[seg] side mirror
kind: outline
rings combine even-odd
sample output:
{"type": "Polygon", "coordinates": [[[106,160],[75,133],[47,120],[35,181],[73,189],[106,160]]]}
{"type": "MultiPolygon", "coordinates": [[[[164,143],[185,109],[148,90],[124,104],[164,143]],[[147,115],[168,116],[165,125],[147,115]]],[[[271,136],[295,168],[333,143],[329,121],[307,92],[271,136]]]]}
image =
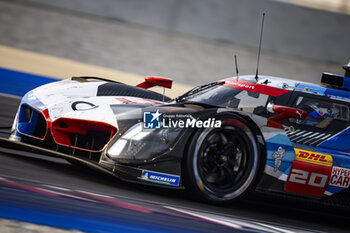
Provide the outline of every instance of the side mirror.
{"type": "Polygon", "coordinates": [[[172,86],[173,80],[171,79],[160,77],[155,77],[149,76],[145,78],[145,81],[137,85],[136,87],[141,87],[139,88],[147,89],[154,86],[160,86],[166,88],[171,88],[172,86]]]}
{"type": "Polygon", "coordinates": [[[306,118],[307,114],[307,112],[303,110],[285,106],[277,105],[273,105],[272,108],[272,110],[278,114],[269,118],[268,117],[267,126],[275,128],[284,129],[282,124],[279,122],[290,118],[302,119],[303,120],[306,118]]]}

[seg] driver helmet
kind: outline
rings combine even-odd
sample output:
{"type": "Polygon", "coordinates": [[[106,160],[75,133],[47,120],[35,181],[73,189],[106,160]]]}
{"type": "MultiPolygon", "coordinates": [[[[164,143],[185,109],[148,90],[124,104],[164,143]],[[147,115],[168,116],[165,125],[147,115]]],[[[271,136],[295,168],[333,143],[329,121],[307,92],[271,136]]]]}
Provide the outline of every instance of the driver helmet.
{"type": "Polygon", "coordinates": [[[331,104],[326,104],[319,102],[321,103],[316,103],[308,105],[314,110],[309,113],[309,115],[316,119],[323,118],[323,119],[329,117],[335,118],[339,113],[339,110],[335,107],[333,103],[331,104]]]}

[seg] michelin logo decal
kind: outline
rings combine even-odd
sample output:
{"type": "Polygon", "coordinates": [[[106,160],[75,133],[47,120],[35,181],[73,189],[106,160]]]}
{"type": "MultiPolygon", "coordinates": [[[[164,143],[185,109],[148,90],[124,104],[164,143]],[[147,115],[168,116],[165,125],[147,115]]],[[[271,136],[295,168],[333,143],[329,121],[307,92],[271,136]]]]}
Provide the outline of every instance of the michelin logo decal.
{"type": "Polygon", "coordinates": [[[286,150],[284,149],[280,146],[272,155],[272,156],[275,160],[274,172],[276,172],[279,168],[282,162],[282,160],[286,153],[286,150]]]}
{"type": "Polygon", "coordinates": [[[142,175],[138,178],[144,180],[151,182],[175,186],[179,186],[180,178],[179,176],[172,175],[168,174],[160,173],[144,170],[142,170],[142,175]]]}

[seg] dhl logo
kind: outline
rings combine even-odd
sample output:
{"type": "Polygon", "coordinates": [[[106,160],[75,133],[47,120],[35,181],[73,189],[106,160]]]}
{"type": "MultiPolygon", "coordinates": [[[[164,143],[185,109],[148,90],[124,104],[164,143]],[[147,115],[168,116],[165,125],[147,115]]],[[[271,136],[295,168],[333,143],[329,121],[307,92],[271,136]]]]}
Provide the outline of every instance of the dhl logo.
{"type": "Polygon", "coordinates": [[[296,160],[321,165],[327,166],[331,167],[333,163],[333,159],[331,155],[324,154],[310,151],[295,149],[296,155],[296,160]]]}

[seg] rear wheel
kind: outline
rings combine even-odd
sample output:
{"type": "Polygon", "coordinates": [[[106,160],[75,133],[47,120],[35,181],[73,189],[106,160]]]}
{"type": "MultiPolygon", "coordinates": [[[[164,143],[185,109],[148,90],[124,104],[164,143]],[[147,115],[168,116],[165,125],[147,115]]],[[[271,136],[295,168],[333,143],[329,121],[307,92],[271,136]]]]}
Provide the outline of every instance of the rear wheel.
{"type": "Polygon", "coordinates": [[[189,145],[188,153],[184,159],[183,164],[184,182],[186,187],[201,199],[209,202],[220,203],[228,202],[237,199],[247,192],[252,186],[258,172],[259,162],[259,148],[256,137],[246,121],[238,116],[222,117],[222,128],[210,128],[198,130],[194,135],[189,145]]]}

